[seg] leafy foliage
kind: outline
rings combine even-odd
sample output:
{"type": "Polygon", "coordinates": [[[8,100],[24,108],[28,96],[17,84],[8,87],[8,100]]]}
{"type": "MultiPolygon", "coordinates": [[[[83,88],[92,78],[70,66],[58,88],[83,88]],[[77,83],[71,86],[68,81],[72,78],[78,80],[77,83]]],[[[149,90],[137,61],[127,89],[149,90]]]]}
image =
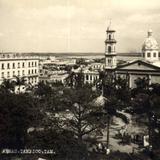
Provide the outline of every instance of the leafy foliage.
{"type": "Polygon", "coordinates": [[[66,99],[65,103],[68,107],[68,113],[70,114],[65,116],[64,115],[66,123],[68,129],[69,127],[73,132],[76,137],[81,141],[83,136],[86,135],[87,135],[99,129],[101,124],[98,118],[99,117],[96,117],[94,113],[98,112],[101,109],[93,105],[93,101],[97,96],[97,94],[89,87],[84,86],[84,87],[76,89],[68,89],[64,91],[64,96],[66,99]]]}
{"type": "Polygon", "coordinates": [[[26,142],[27,130],[31,123],[33,123],[34,117],[34,113],[36,113],[33,106],[34,106],[34,104],[31,98],[31,97],[26,96],[25,94],[21,94],[17,95],[13,93],[9,93],[3,94],[0,93],[0,100],[1,98],[0,107],[0,121],[1,119],[0,126],[0,148],[21,148],[25,147],[26,142]]]}

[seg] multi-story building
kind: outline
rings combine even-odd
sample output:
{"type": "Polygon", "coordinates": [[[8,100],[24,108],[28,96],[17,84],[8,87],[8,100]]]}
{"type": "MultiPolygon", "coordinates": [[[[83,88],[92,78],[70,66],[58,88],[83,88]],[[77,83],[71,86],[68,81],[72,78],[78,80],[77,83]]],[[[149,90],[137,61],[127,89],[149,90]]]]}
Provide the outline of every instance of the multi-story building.
{"type": "Polygon", "coordinates": [[[42,71],[39,76],[39,80],[40,82],[49,83],[61,83],[65,85],[66,82],[66,78],[67,79],[69,75],[67,71],[61,70],[52,71],[47,69],[42,69],[42,71]]]}
{"type": "Polygon", "coordinates": [[[99,78],[99,71],[97,70],[90,70],[92,71],[88,70],[84,70],[83,72],[84,76],[84,83],[87,84],[85,83],[92,84],[96,83],[99,78]]]}
{"type": "Polygon", "coordinates": [[[4,79],[7,79],[14,80],[16,76],[17,77],[21,78],[24,77],[26,81],[26,84],[36,85],[39,81],[39,59],[35,57],[22,56],[18,56],[13,54],[7,55],[9,54],[1,54],[0,57],[0,84],[2,83],[4,79]]]}
{"type": "Polygon", "coordinates": [[[98,81],[99,77],[99,71],[101,70],[97,69],[89,69],[88,65],[87,67],[82,66],[84,67],[79,67],[78,69],[72,70],[75,74],[82,73],[83,73],[84,77],[84,83],[87,84],[94,84],[98,81]]]}

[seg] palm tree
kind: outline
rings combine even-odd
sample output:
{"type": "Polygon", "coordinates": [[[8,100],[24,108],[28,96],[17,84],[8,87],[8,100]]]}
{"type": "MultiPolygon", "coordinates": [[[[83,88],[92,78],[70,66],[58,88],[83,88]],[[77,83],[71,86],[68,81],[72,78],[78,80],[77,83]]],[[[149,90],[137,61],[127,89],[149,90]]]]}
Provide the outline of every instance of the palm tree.
{"type": "Polygon", "coordinates": [[[1,90],[5,92],[13,92],[15,87],[14,83],[12,83],[14,82],[8,79],[4,79],[0,87],[1,90]]]}
{"type": "Polygon", "coordinates": [[[18,90],[19,92],[17,93],[20,93],[20,88],[23,84],[24,86],[26,81],[25,77],[23,77],[15,76],[16,80],[14,82],[16,87],[17,86],[18,86],[18,90]]]}

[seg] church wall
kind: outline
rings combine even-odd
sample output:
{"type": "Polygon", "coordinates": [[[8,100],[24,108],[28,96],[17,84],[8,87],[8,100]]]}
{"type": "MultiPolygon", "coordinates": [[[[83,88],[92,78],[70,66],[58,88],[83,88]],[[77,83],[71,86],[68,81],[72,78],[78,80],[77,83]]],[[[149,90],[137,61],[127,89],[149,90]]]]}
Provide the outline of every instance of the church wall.
{"type": "Polygon", "coordinates": [[[129,78],[130,83],[129,81],[130,88],[135,88],[136,87],[135,80],[139,78],[145,78],[143,77],[147,78],[147,76],[145,75],[130,75],[130,80],[129,78]]]}
{"type": "Polygon", "coordinates": [[[134,72],[130,73],[132,72],[117,72],[116,74],[122,78],[124,78],[124,79],[128,77],[129,82],[128,83],[130,88],[134,88],[136,87],[135,82],[136,79],[139,78],[149,78],[150,80],[150,84],[153,83],[160,83],[160,75],[157,71],[157,74],[155,74],[151,72],[146,73],[146,74],[142,72],[138,73],[139,72],[132,73],[134,72]]]}
{"type": "Polygon", "coordinates": [[[151,78],[151,83],[160,83],[160,74],[159,76],[157,75],[152,75],[151,78]]]}

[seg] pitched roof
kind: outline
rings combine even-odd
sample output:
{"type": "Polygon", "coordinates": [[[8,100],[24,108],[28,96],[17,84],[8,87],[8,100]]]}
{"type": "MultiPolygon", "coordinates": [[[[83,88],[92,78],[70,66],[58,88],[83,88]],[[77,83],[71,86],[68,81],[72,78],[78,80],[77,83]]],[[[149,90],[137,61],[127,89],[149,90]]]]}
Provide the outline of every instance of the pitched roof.
{"type": "Polygon", "coordinates": [[[147,68],[151,70],[156,70],[160,71],[160,67],[153,64],[149,62],[142,60],[135,60],[128,62],[124,64],[117,66],[116,70],[117,69],[127,69],[128,66],[128,69],[129,69],[133,70],[131,69],[136,70],[144,70],[146,69],[141,67],[141,66],[145,66],[147,71],[147,68]],[[138,64],[136,69],[135,67],[134,69],[135,66],[133,65],[138,64]],[[133,66],[133,68],[129,68],[131,66],[133,66]]]}

